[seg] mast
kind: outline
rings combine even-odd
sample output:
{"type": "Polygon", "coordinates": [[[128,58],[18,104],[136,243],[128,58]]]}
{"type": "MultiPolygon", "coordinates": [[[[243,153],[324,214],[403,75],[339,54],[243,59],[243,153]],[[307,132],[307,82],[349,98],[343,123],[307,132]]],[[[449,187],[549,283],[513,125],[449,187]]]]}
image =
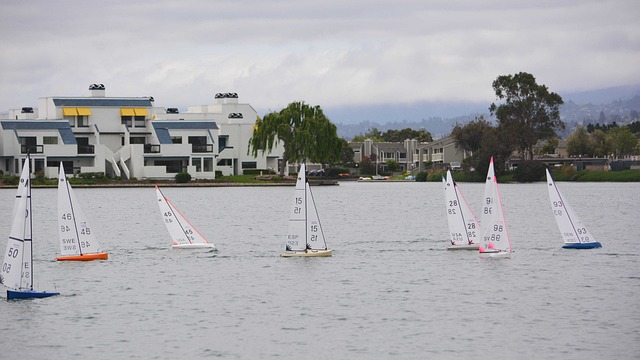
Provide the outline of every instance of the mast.
{"type": "Polygon", "coordinates": [[[306,175],[306,164],[304,161],[302,169],[303,171],[302,177],[303,175],[305,180],[304,186],[305,184],[304,194],[305,212],[304,216],[305,226],[305,251],[310,248],[308,230],[309,232],[308,225],[308,209],[309,205],[307,197],[307,190],[309,187],[308,179],[306,175]]]}
{"type": "MultiPolygon", "coordinates": [[[[33,278],[34,274],[33,263],[33,248],[32,244],[33,234],[33,229],[32,200],[30,170],[31,170],[30,161],[30,154],[28,151],[27,156],[28,167],[27,182],[27,197],[29,216],[29,236],[28,238],[30,250],[30,287],[29,285],[30,290],[33,290],[33,278]]],[[[23,240],[27,241],[27,237],[23,240]]]]}
{"type": "Polygon", "coordinates": [[[464,227],[464,233],[465,237],[467,240],[467,244],[471,244],[467,227],[467,223],[465,220],[464,211],[462,210],[462,206],[458,193],[457,185],[451,176],[451,180],[455,195],[458,206],[458,210],[463,221],[464,227]]]}

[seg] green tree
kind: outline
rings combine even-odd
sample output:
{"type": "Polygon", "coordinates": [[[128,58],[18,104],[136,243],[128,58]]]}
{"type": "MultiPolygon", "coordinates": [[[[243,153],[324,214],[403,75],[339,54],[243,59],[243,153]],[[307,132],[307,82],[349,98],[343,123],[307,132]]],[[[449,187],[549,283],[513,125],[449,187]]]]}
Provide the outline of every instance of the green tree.
{"type": "MultiPolygon", "coordinates": [[[[283,161],[285,165],[288,161],[299,161],[306,160],[323,164],[338,161],[343,150],[337,134],[337,129],[324,114],[320,106],[310,106],[302,102],[294,102],[278,112],[272,112],[257,120],[249,145],[248,153],[256,157],[259,151],[270,153],[279,141],[284,145],[283,161]]],[[[284,175],[284,165],[280,170],[280,174],[284,175]]]]}
{"type": "Polygon", "coordinates": [[[558,147],[559,143],[559,142],[558,138],[554,137],[553,138],[547,139],[547,140],[546,144],[542,147],[542,154],[554,154],[557,147],[558,147]]]}
{"type": "Polygon", "coordinates": [[[397,161],[395,160],[389,159],[391,160],[387,160],[386,163],[387,171],[392,172],[394,172],[398,170],[399,169],[399,165],[397,161]]]}
{"type": "Polygon", "coordinates": [[[352,163],[354,160],[354,151],[349,145],[348,141],[343,138],[340,138],[339,141],[341,144],[341,152],[340,156],[339,163],[344,164],[352,163]]]}
{"type": "Polygon", "coordinates": [[[366,139],[369,139],[374,141],[375,142],[379,142],[384,141],[382,137],[382,131],[381,131],[374,127],[367,130],[368,131],[364,134],[357,135],[353,137],[352,141],[355,142],[362,142],[366,139]]]}
{"type": "Polygon", "coordinates": [[[500,172],[504,171],[504,164],[511,153],[511,149],[506,145],[507,139],[501,139],[501,135],[493,125],[481,116],[463,126],[459,124],[455,126],[451,133],[457,148],[472,154],[470,158],[468,158],[463,161],[465,169],[474,168],[482,173],[488,169],[491,156],[494,156],[496,171],[500,172]]]}
{"type": "Polygon", "coordinates": [[[493,125],[486,120],[481,116],[465,125],[457,124],[455,125],[451,133],[452,136],[458,149],[473,153],[481,149],[482,145],[483,139],[489,132],[493,131],[493,125]]]}
{"type": "Polygon", "coordinates": [[[375,172],[375,164],[373,163],[371,158],[367,156],[363,157],[359,164],[359,170],[360,174],[374,174],[375,172]]]}
{"type": "Polygon", "coordinates": [[[597,129],[590,134],[591,138],[591,142],[593,149],[593,156],[598,157],[608,157],[611,153],[611,139],[603,130],[597,129]]]}
{"type": "Polygon", "coordinates": [[[556,131],[564,128],[565,124],[560,118],[560,106],[564,103],[561,96],[548,90],[547,86],[537,84],[533,75],[523,72],[513,75],[506,75],[498,76],[492,85],[497,98],[503,102],[499,105],[492,103],[489,109],[492,115],[495,115],[498,121],[498,129],[504,139],[511,148],[518,151],[525,160],[533,158],[533,147],[538,141],[556,136],[556,131]]]}
{"type": "Polygon", "coordinates": [[[406,128],[401,130],[389,130],[382,134],[383,141],[390,142],[402,142],[407,139],[414,139],[420,142],[429,142],[433,141],[432,135],[428,131],[422,130],[414,130],[410,128],[406,128]]]}
{"type": "Polygon", "coordinates": [[[566,143],[568,155],[571,156],[591,156],[593,153],[593,149],[590,137],[587,131],[584,127],[580,125],[574,131],[567,139],[566,143]]]}
{"type": "Polygon", "coordinates": [[[634,154],[636,146],[638,145],[638,140],[636,137],[626,126],[620,127],[610,128],[607,134],[610,136],[611,140],[612,150],[614,158],[622,158],[627,155],[631,155],[634,154]]]}

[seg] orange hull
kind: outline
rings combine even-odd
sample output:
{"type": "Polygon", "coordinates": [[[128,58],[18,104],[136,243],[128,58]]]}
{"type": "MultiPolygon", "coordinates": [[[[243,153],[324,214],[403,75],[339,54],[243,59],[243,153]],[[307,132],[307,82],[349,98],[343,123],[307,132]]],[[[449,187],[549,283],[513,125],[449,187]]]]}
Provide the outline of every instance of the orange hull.
{"type": "Polygon", "coordinates": [[[108,259],[108,255],[107,251],[102,253],[98,253],[88,254],[79,255],[63,256],[56,258],[57,261],[83,261],[102,260],[106,260],[108,259]]]}

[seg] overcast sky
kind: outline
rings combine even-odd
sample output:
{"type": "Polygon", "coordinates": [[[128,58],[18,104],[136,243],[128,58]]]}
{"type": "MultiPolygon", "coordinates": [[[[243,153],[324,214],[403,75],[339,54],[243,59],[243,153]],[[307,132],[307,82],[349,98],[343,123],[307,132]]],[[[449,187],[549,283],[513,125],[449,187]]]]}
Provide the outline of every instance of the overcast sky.
{"type": "Polygon", "coordinates": [[[362,0],[178,0],[32,0],[3,0],[0,4],[0,112],[24,106],[37,106],[37,98],[51,96],[87,96],[89,84],[105,83],[108,96],[154,96],[156,106],[186,108],[186,106],[212,103],[216,92],[238,92],[240,102],[252,104],[261,116],[269,110],[279,110],[294,100],[327,108],[387,103],[409,103],[425,101],[472,101],[489,103],[495,99],[490,85],[497,76],[525,71],[534,75],[538,81],[558,93],[640,83],[640,0],[563,1],[559,0],[455,0],[451,1],[407,0],[368,1],[362,0]]]}

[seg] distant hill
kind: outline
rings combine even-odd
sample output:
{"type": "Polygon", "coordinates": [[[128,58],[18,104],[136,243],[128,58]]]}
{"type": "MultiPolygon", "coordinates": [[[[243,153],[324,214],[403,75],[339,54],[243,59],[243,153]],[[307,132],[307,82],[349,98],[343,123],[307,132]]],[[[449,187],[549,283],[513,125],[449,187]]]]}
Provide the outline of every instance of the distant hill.
{"type": "MultiPolygon", "coordinates": [[[[366,133],[369,128],[375,128],[382,130],[411,128],[418,130],[423,129],[430,132],[436,138],[448,135],[456,123],[466,123],[482,115],[491,121],[488,109],[490,103],[472,103],[452,102],[440,103],[422,102],[410,104],[382,104],[374,106],[350,107],[341,107],[329,109],[325,109],[325,113],[337,126],[339,136],[349,139],[354,136],[366,133]]],[[[567,123],[567,129],[560,135],[566,137],[578,124],[595,123],[609,123],[615,121],[621,124],[634,121],[634,112],[640,112],[640,85],[635,85],[564,94],[560,94],[565,102],[561,110],[562,119],[567,123]]]]}

